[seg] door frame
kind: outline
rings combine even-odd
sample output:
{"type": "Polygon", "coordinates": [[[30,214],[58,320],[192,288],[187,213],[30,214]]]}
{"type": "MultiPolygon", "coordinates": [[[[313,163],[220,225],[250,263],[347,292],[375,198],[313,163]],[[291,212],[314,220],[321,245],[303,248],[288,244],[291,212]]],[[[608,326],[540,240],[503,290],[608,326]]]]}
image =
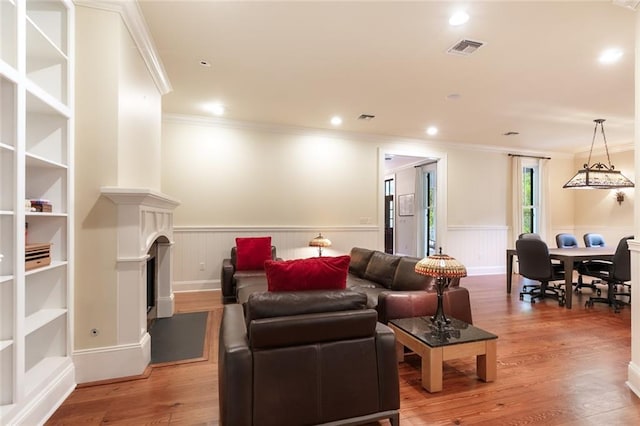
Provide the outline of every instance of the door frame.
{"type": "MultiPolygon", "coordinates": [[[[421,157],[428,161],[437,161],[436,176],[437,180],[436,185],[436,203],[437,207],[436,218],[437,247],[442,247],[445,253],[447,249],[447,232],[448,228],[447,219],[448,215],[447,210],[447,153],[427,147],[417,146],[403,146],[383,145],[378,148],[378,197],[377,201],[379,222],[378,220],[378,247],[384,247],[384,185],[384,181],[387,176],[385,173],[385,154],[405,156],[421,157]]],[[[424,238],[417,238],[416,253],[420,253],[422,248],[424,238]]],[[[425,228],[422,222],[418,227],[421,229],[425,228]]]]}

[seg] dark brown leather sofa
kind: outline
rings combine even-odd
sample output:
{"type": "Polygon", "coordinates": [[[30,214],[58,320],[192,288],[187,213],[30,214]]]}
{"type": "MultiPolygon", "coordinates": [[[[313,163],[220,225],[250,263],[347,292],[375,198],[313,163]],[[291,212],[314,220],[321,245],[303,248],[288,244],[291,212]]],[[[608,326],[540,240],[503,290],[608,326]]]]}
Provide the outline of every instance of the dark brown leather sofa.
{"type": "MultiPolygon", "coordinates": [[[[347,282],[347,288],[365,294],[367,298],[367,307],[377,310],[380,321],[386,324],[390,319],[436,314],[437,298],[433,279],[415,273],[415,264],[421,259],[414,257],[390,255],[376,250],[354,247],[350,252],[351,257],[347,282]]],[[[231,258],[223,261],[222,274],[223,303],[245,303],[252,293],[267,291],[267,281],[264,271],[234,271],[235,259],[235,247],[231,252],[231,258]]],[[[468,289],[459,286],[459,279],[454,279],[445,293],[443,299],[445,314],[472,324],[472,316],[468,289]]],[[[276,258],[274,246],[271,255],[276,258]]]]}
{"type": "MultiPolygon", "coordinates": [[[[249,278],[251,282],[251,278],[258,278],[258,280],[253,280],[253,281],[264,284],[264,288],[266,291],[266,278],[264,270],[248,270],[240,271],[236,270],[237,248],[233,247],[230,253],[230,258],[223,259],[221,271],[221,281],[222,299],[223,303],[237,303],[237,279],[249,278]]],[[[274,260],[278,259],[276,252],[276,246],[271,246],[271,256],[274,260]]]]}
{"type": "Polygon", "coordinates": [[[376,310],[366,308],[366,295],[348,290],[327,291],[281,292],[256,292],[249,297],[245,305],[228,303],[224,308],[219,338],[219,400],[221,425],[234,426],[252,425],[279,426],[296,425],[351,425],[368,423],[380,419],[389,418],[392,425],[399,425],[399,382],[394,334],[388,327],[378,322],[376,310]]]}
{"type": "MultiPolygon", "coordinates": [[[[415,273],[415,265],[420,259],[415,257],[391,255],[379,251],[355,247],[350,252],[351,257],[347,282],[347,287],[353,290],[365,293],[368,299],[368,306],[373,307],[378,311],[380,321],[386,324],[391,319],[431,315],[435,314],[437,306],[437,296],[434,284],[434,278],[426,277],[415,273]]],[[[472,316],[468,289],[459,286],[459,279],[454,279],[444,293],[443,302],[445,314],[472,324],[472,316]]]]}

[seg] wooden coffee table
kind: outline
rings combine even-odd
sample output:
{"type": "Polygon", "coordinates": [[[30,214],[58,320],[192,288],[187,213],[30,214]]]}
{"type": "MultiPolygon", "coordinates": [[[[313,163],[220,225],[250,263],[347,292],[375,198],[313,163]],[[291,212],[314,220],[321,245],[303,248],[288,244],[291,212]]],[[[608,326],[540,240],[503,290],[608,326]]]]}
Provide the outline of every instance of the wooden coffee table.
{"type": "Polygon", "coordinates": [[[408,348],[421,357],[422,385],[428,392],[438,392],[442,390],[443,366],[443,361],[470,356],[476,356],[476,371],[480,379],[486,382],[490,382],[496,380],[496,345],[498,336],[459,320],[451,318],[450,330],[443,335],[432,331],[430,316],[390,320],[388,325],[395,331],[398,357],[399,362],[404,361],[404,347],[408,348]]]}

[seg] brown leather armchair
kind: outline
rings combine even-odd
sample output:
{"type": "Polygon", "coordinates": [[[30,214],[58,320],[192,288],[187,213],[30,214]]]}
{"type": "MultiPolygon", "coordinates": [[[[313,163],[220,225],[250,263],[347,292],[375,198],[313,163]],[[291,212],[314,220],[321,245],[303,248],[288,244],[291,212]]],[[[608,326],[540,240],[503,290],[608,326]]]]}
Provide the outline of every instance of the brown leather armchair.
{"type": "Polygon", "coordinates": [[[394,334],[388,327],[378,322],[376,310],[366,308],[366,295],[344,289],[344,291],[265,292],[252,294],[245,305],[229,304],[224,306],[219,339],[219,397],[221,425],[235,426],[248,425],[337,425],[360,424],[386,418],[390,419],[392,425],[399,425],[399,383],[394,334]]]}

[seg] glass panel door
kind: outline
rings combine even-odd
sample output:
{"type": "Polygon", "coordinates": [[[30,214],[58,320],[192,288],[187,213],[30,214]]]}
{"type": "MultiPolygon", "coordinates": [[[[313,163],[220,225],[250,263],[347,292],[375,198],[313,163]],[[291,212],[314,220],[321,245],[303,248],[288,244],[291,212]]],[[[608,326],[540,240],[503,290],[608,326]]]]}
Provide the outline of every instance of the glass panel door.
{"type": "Polygon", "coordinates": [[[423,196],[424,230],[424,245],[425,251],[424,255],[428,256],[436,253],[437,236],[436,231],[436,176],[436,163],[423,166],[423,184],[424,192],[423,196]]]}

